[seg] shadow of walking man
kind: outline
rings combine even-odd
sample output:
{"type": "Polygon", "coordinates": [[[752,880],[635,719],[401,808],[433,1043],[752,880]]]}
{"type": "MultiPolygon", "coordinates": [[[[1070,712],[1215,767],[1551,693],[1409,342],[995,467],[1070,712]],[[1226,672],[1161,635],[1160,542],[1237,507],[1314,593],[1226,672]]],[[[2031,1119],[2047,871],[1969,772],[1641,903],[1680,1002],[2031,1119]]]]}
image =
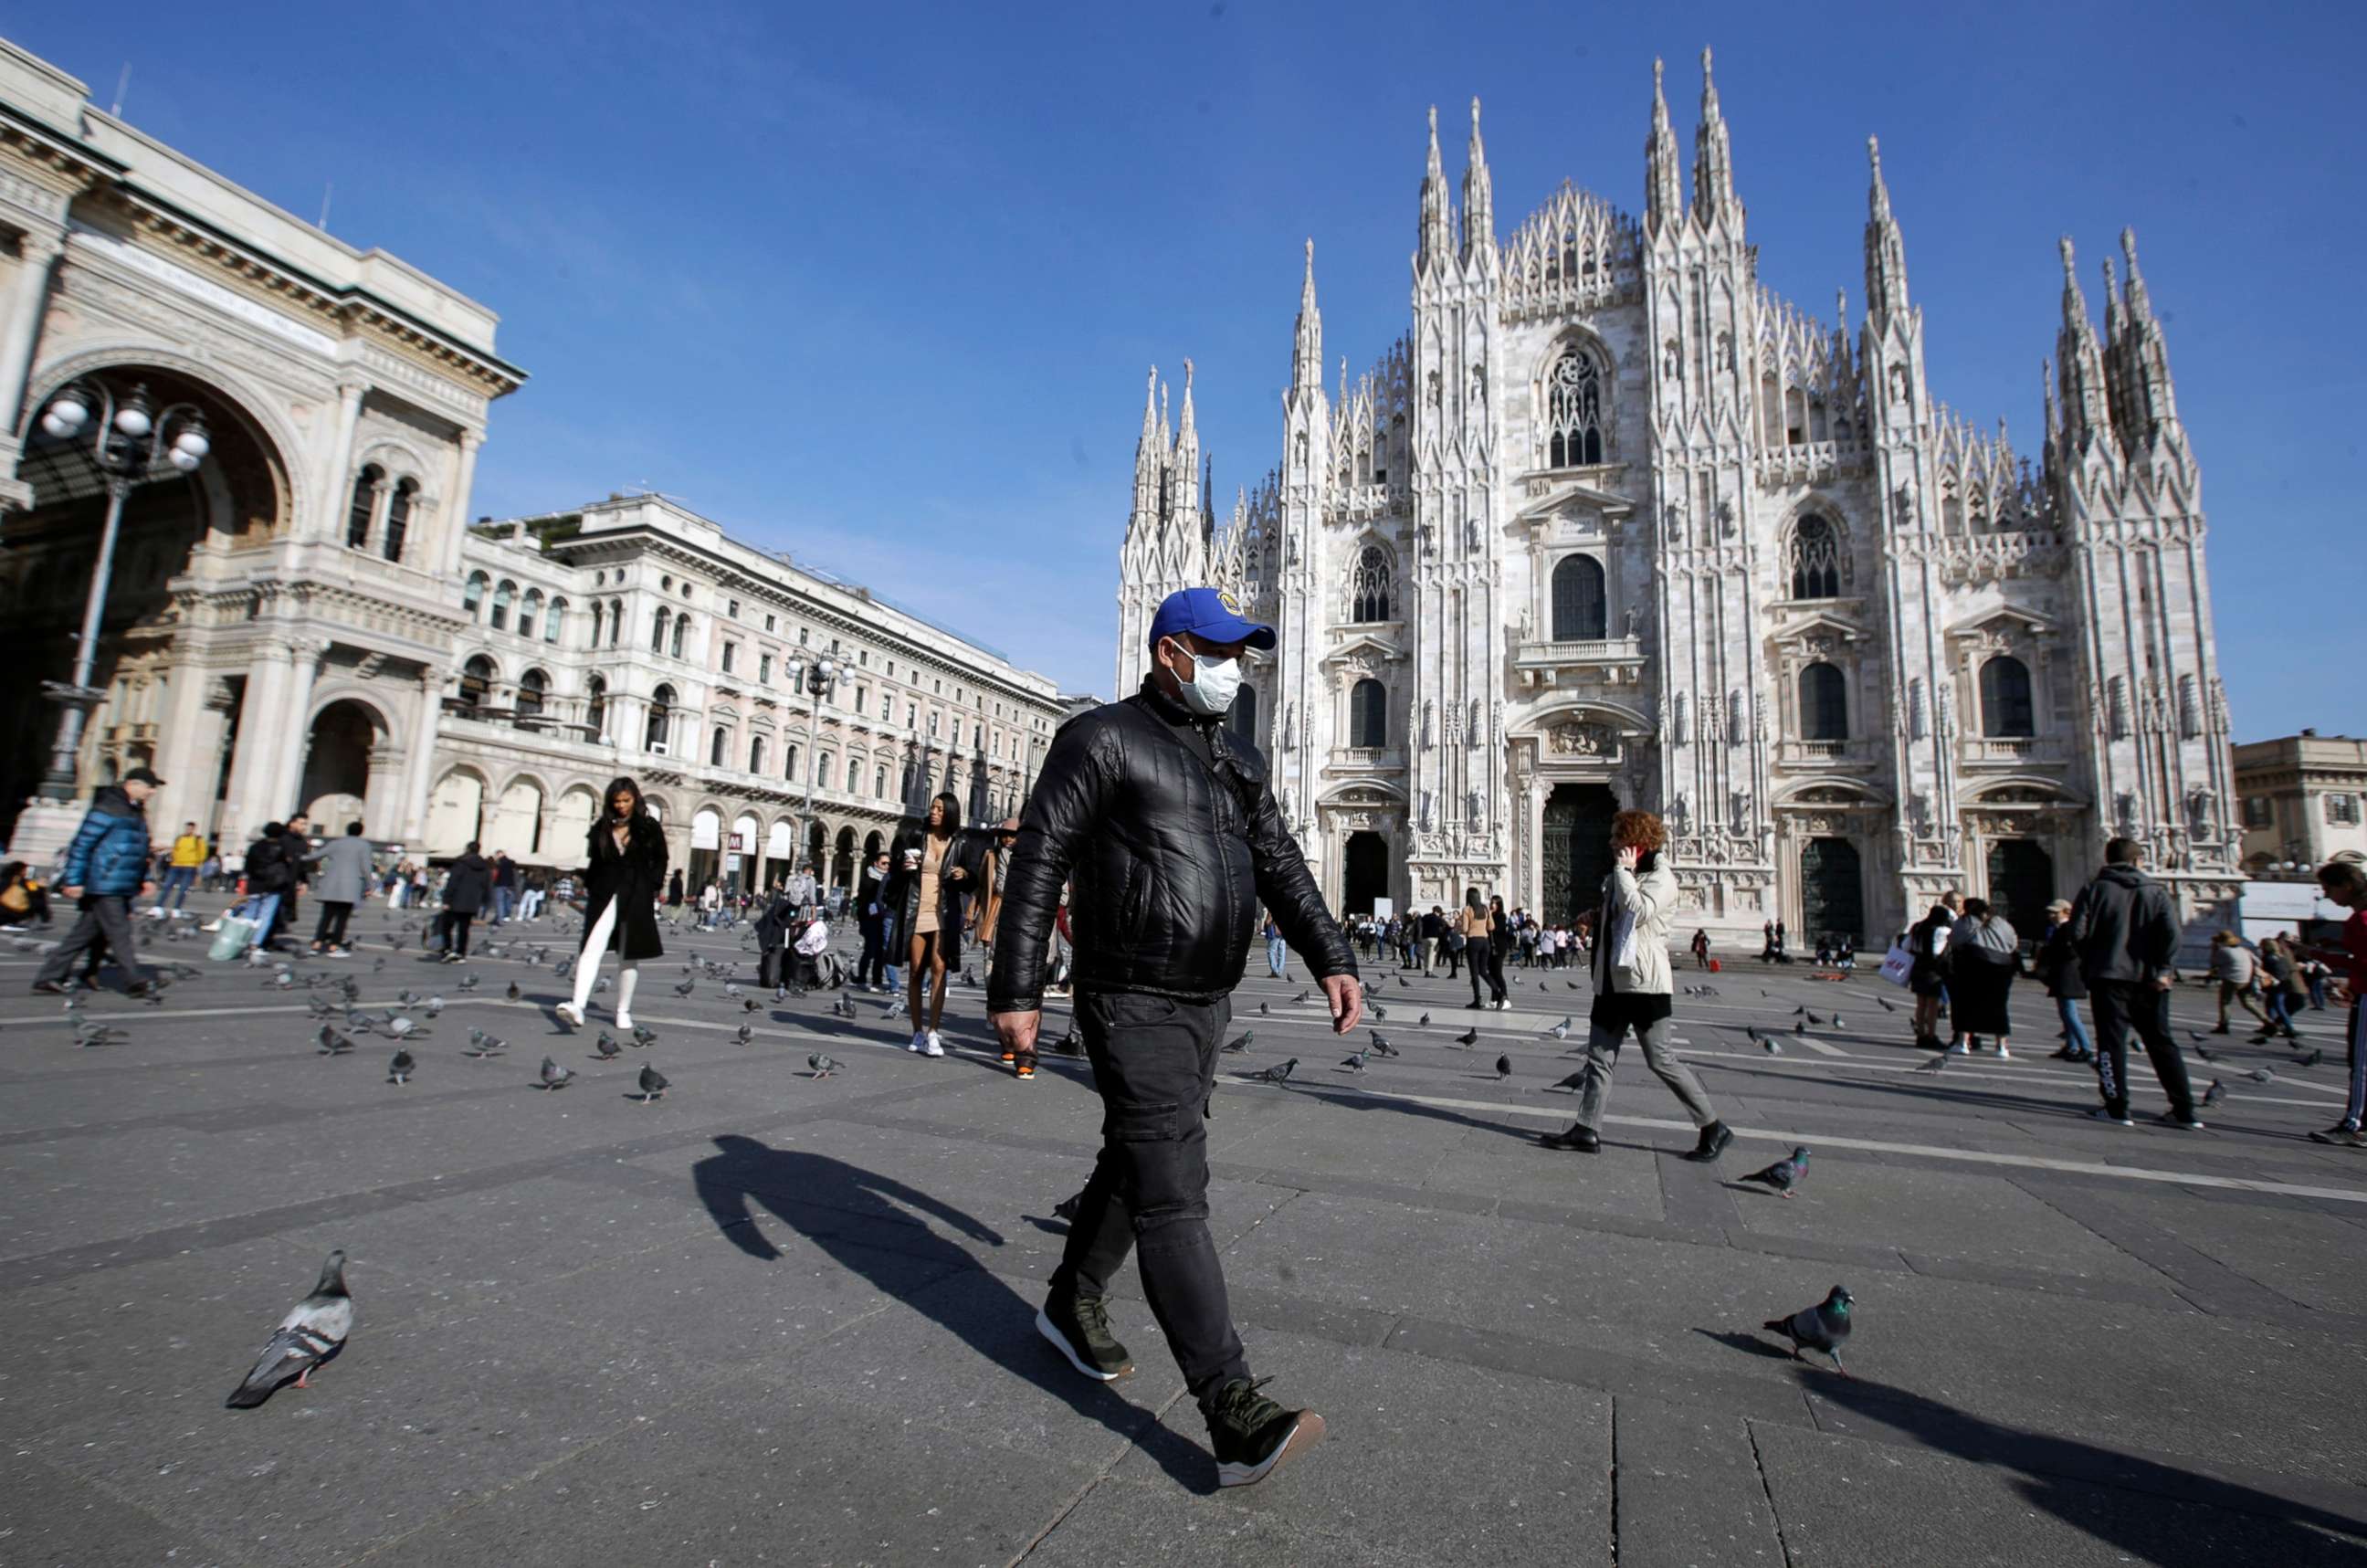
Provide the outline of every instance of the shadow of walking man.
{"type": "Polygon", "coordinates": [[[931,1228],[932,1221],[991,1247],[1005,1245],[1004,1236],[966,1212],[891,1177],[822,1154],[772,1147],[744,1135],[716,1136],[717,1152],[692,1167],[697,1193],[723,1236],[750,1256],[772,1262],[784,1256],[758,1222],[757,1204],[822,1249],[835,1262],[944,1328],[983,1358],[1129,1441],[1140,1438],[1156,1412],[1130,1403],[1108,1387],[1078,1379],[1035,1332],[1035,1307],[956,1243],[931,1228]]]}

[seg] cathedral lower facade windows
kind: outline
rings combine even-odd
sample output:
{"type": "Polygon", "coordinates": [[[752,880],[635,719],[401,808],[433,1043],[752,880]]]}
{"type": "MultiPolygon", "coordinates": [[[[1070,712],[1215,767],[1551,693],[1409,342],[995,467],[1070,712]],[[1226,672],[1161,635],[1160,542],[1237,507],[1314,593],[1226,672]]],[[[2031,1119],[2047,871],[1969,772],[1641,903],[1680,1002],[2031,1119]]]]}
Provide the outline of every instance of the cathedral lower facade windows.
{"type": "Polygon", "coordinates": [[[1348,620],[1353,623],[1386,622],[1393,619],[1394,591],[1394,568],[1387,551],[1376,544],[1368,544],[1360,549],[1349,585],[1348,620]]]}
{"type": "Polygon", "coordinates": [[[1556,359],[1546,379],[1545,466],[1555,469],[1599,465],[1605,460],[1604,433],[1608,426],[1609,402],[1603,364],[1591,348],[1571,345],[1556,359]]]}
{"type": "Polygon", "coordinates": [[[1590,555],[1575,554],[1564,558],[1554,569],[1551,580],[1551,634],[1554,642],[1598,641],[1608,637],[1608,611],[1605,571],[1600,561],[1590,555]]]}
{"type": "Polygon", "coordinates": [[[1387,699],[1386,688],[1378,679],[1367,677],[1356,681],[1349,694],[1349,744],[1352,747],[1378,749],[1387,745],[1387,699]]]}
{"type": "Polygon", "coordinates": [[[1840,597],[1849,574],[1841,531],[1834,522],[1819,514],[1804,514],[1795,525],[1785,557],[1791,597],[1795,599],[1828,599],[1840,597]]]}
{"type": "Polygon", "coordinates": [[[1981,666],[1979,679],[1984,734],[1990,738],[2030,738],[2036,734],[2033,685],[2028,668],[2019,658],[2001,653],[1986,661],[1981,666]]]}

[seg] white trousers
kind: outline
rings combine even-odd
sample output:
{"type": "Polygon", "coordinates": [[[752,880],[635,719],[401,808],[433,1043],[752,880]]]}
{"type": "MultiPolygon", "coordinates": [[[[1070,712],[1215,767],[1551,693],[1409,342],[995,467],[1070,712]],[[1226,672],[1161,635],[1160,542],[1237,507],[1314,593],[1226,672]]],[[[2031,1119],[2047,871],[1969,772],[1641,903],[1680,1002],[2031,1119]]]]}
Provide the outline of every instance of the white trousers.
{"type": "MultiPolygon", "coordinates": [[[[579,1014],[588,1005],[595,984],[601,956],[606,952],[615,936],[618,912],[618,901],[613,897],[605,906],[585,938],[576,968],[573,1005],[579,1014]]],[[[620,961],[616,1013],[629,1016],[640,969],[638,961],[620,961]]]]}

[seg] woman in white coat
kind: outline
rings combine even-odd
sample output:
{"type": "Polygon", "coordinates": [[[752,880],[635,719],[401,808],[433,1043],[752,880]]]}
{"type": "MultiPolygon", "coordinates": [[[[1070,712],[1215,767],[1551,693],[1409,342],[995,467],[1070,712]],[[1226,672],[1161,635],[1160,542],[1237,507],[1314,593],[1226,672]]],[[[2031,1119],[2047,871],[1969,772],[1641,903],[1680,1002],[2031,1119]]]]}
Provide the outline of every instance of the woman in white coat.
{"type": "Polygon", "coordinates": [[[1618,812],[1611,827],[1615,868],[1604,881],[1593,953],[1594,987],[1578,1119],[1569,1130],[1542,1138],[1546,1148],[1595,1153],[1618,1051],[1629,1029],[1637,1035],[1648,1066],[1677,1096],[1699,1131],[1697,1146],[1682,1157],[1698,1162],[1715,1161],[1732,1140],[1732,1133],[1716,1116],[1698,1078],[1670,1050],[1672,978],[1668,935],[1678,906],[1679,884],[1665,857],[1666,832],[1659,817],[1646,811],[1618,812]]]}

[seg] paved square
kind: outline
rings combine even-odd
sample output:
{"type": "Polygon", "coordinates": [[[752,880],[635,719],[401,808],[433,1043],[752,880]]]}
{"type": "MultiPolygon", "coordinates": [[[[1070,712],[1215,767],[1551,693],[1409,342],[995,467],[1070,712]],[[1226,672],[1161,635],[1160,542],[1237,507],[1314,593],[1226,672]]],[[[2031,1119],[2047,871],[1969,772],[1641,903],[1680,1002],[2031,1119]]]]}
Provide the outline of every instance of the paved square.
{"type": "Polygon", "coordinates": [[[1219,1494],[1196,1414],[1130,1276],[1112,1313],[1140,1369],[1109,1389],[1080,1381],[1036,1338],[1031,1320],[1099,1133],[1087,1068],[1059,1058],[1021,1085],[993,1060],[976,988],[952,992],[947,1059],[915,1058],[881,997],[839,1020],[818,995],[744,1009],[713,977],[674,994],[692,953],[754,971],[741,935],[670,931],[638,1015],[660,1038],[607,1063],[550,1019],[571,938],[549,925],[497,930],[466,969],[426,965],[372,906],[357,959],[299,962],[292,990],[174,941],[152,950],[198,969],[153,1007],[101,994],[86,1010],[130,1030],[126,1044],[78,1050],[56,1001],[23,994],[32,955],[0,949],[0,1292],[13,1333],[0,1364],[0,1562],[11,1564],[1546,1563],[1659,1568],[2367,1562],[2366,1155],[2305,1141],[2339,1112],[2337,1016],[2304,1015],[2324,1064],[2220,1039],[2196,1074],[2230,1090],[2201,1135],[2150,1125],[2162,1101],[2140,1066],[2137,1129],[2091,1124],[2092,1078],[2054,1060],[2051,1013],[2032,983],[2017,988],[2017,1053],[1924,1074],[1887,987],[1746,965],[1677,1002],[1682,1046],[1740,1138],[1716,1167],[1690,1165],[1682,1112],[1628,1051],[1598,1157],[1547,1153],[1534,1138],[1573,1115],[1571,1046],[1548,1031],[1588,1000],[1565,974],[1514,971],[1514,1012],[1469,1013],[1463,986],[1367,966],[1399,1056],[1353,1074],[1300,983],[1246,982],[1211,1131],[1213,1226],[1254,1366],[1330,1422],[1325,1445],[1264,1486],[1219,1494]],[[253,1412],[221,1403],[332,1247],[346,1248],[359,1324],[341,1358],[253,1412]],[[328,1059],[313,1046],[312,977],[351,977],[367,1008],[444,995],[412,1085],[386,1082],[387,1040],[328,1059]],[[1791,1359],[1759,1326],[1840,1281],[1859,1301],[1849,1380],[1791,1359]],[[1802,1142],[1816,1154],[1792,1201],[1735,1180],[1802,1142]],[[534,1084],[547,1052],[583,1074],[556,1095],[534,1084]],[[648,1059],[675,1085],[644,1107],[632,1082],[648,1059]],[[463,1057],[470,1026],[507,1039],[505,1055],[463,1057]],[[1286,1086],[1239,1081],[1296,1055],[1286,1086]],[[819,1082],[803,1066],[815,1049],[849,1063],[819,1082]],[[1781,1032],[1777,1056],[1744,1039],[1750,1023],[1781,1032]],[[1802,1006],[1845,1021],[1792,1034],[1802,1006]]]}

